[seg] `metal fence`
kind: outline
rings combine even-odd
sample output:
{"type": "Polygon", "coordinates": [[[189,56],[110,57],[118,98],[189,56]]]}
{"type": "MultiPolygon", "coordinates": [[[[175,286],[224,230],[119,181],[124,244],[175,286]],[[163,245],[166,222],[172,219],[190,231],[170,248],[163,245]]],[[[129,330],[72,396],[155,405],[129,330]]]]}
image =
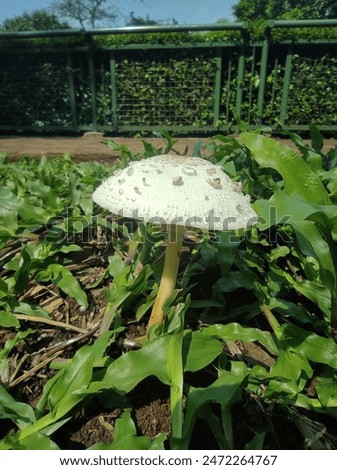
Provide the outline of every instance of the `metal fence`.
{"type": "Polygon", "coordinates": [[[337,98],[337,75],[337,40],[299,41],[277,41],[273,39],[273,31],[278,28],[337,27],[337,20],[324,21],[271,22],[266,31],[264,41],[250,42],[245,24],[190,26],[119,28],[108,30],[72,31],[55,31],[27,33],[0,33],[0,131],[72,131],[99,130],[113,132],[168,130],[177,132],[211,132],[219,129],[232,130],[240,118],[249,128],[263,125],[293,130],[305,129],[313,123],[324,129],[337,130],[337,98]],[[235,41],[164,44],[149,43],[103,46],[94,40],[99,36],[128,34],[181,33],[193,31],[234,31],[238,34],[235,41]],[[52,38],[66,38],[64,44],[51,45],[52,38]],[[317,86],[317,73],[318,69],[321,86],[317,86]],[[72,42],[68,38],[78,38],[80,43],[72,42]]]}

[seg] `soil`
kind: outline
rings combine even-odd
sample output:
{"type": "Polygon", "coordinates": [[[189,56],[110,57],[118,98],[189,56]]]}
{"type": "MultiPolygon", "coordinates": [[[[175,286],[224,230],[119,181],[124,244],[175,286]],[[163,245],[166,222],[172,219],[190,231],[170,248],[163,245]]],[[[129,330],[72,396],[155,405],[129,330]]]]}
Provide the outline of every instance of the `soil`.
{"type": "MultiPolygon", "coordinates": [[[[73,137],[48,137],[26,136],[0,136],[0,153],[4,153],[9,157],[14,159],[26,155],[37,157],[45,156],[52,157],[63,155],[65,153],[71,154],[75,161],[94,160],[107,162],[112,161],[121,153],[111,149],[104,143],[108,140],[113,140],[119,145],[126,145],[133,152],[140,152],[144,149],[141,139],[137,138],[119,137],[106,137],[102,134],[97,132],[89,132],[81,136],[73,137]]],[[[177,152],[181,154],[191,154],[195,143],[199,140],[205,143],[209,140],[205,138],[199,139],[190,137],[178,138],[174,147],[177,152]]],[[[158,138],[150,138],[146,137],[145,140],[155,146],[160,147],[165,147],[164,139],[158,138]]]]}
{"type": "MultiPolygon", "coordinates": [[[[108,140],[113,140],[119,145],[125,145],[133,152],[138,152],[142,151],[144,147],[140,138],[105,136],[104,134],[96,132],[88,132],[81,136],[64,137],[56,136],[49,137],[27,136],[0,136],[0,153],[4,153],[9,157],[14,159],[24,155],[28,155],[36,157],[46,156],[51,157],[59,156],[65,153],[71,154],[75,161],[82,160],[93,160],[109,162],[114,160],[120,153],[108,147],[105,142],[108,140]]],[[[195,144],[199,142],[206,144],[210,139],[205,137],[200,138],[192,137],[179,137],[174,147],[177,153],[191,155],[195,144]]],[[[157,138],[144,137],[146,141],[158,147],[166,147],[163,139],[157,138]]],[[[330,138],[325,141],[323,151],[326,152],[337,145],[337,139],[330,138]]],[[[294,144],[288,139],[282,139],[283,142],[294,148],[294,144]]],[[[304,143],[310,143],[306,139],[304,143]]]]}

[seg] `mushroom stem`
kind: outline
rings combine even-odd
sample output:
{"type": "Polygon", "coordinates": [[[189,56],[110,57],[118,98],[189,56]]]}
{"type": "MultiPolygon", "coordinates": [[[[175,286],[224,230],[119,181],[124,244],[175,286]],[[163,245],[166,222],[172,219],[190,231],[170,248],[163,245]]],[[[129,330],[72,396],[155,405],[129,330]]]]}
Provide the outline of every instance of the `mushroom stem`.
{"type": "Polygon", "coordinates": [[[163,306],[170,296],[175,288],[180,259],[180,256],[185,230],[184,226],[173,225],[168,226],[168,238],[163,270],[161,279],[157,295],[150,317],[147,327],[148,330],[154,325],[162,322],[164,317],[163,306]]]}

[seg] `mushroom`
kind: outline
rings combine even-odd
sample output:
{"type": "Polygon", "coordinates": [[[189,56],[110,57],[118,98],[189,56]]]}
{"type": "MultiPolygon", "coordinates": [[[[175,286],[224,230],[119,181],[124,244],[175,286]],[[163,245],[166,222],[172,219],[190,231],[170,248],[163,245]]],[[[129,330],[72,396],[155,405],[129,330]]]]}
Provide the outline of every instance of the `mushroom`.
{"type": "Polygon", "coordinates": [[[188,227],[214,231],[222,231],[249,227],[257,222],[257,217],[251,206],[249,196],[242,193],[241,183],[233,182],[220,167],[202,158],[165,154],[130,163],[124,170],[118,170],[98,187],[93,194],[93,201],[115,214],[153,224],[158,224],[167,228],[168,238],[162,275],[157,295],[148,324],[148,328],[162,321],[164,317],[163,306],[175,288],[182,245],[185,231],[188,227]]]}

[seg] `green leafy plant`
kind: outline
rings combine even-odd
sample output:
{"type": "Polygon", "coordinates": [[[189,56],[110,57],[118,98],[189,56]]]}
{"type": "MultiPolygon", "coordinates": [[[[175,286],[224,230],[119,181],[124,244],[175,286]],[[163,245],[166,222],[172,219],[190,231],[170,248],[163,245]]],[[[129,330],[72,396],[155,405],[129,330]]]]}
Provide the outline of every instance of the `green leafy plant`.
{"type": "MultiPolygon", "coordinates": [[[[1,449],[63,449],[70,445],[64,439],[83,416],[88,427],[92,415],[108,420],[109,438],[100,435],[93,441],[81,442],[87,449],[196,449],[206,444],[218,449],[337,449],[337,437],[334,429],[336,418],[336,226],[336,149],[323,152],[323,138],[317,128],[311,126],[311,145],[292,133],[295,150],[260,133],[243,132],[238,139],[217,135],[203,148],[197,145],[193,154],[206,156],[218,164],[251,195],[260,223],[247,233],[224,232],[217,235],[188,232],[181,261],[177,287],[167,303],[165,322],[151,333],[141,347],[132,339],[142,333],[157,291],[162,258],[164,237],[159,230],[115,219],[91,203],[91,193],[111,171],[109,167],[93,162],[75,164],[68,156],[54,160],[25,158],[15,163],[2,159],[0,175],[3,194],[0,218],[1,235],[0,320],[0,389],[1,449]],[[154,432],[143,428],[139,413],[149,409],[152,422],[166,415],[166,427],[155,423],[154,432]],[[39,395],[30,400],[25,384],[38,379],[37,370],[43,370],[42,384],[34,382],[39,395]],[[146,386],[156,395],[141,408],[137,400],[146,393],[146,386]],[[154,405],[159,401],[162,408],[156,415],[154,405]]],[[[123,166],[129,161],[174,149],[174,139],[165,134],[162,148],[153,147],[144,140],[144,152],[136,155],[122,147],[123,156],[116,165],[123,166]]]]}

